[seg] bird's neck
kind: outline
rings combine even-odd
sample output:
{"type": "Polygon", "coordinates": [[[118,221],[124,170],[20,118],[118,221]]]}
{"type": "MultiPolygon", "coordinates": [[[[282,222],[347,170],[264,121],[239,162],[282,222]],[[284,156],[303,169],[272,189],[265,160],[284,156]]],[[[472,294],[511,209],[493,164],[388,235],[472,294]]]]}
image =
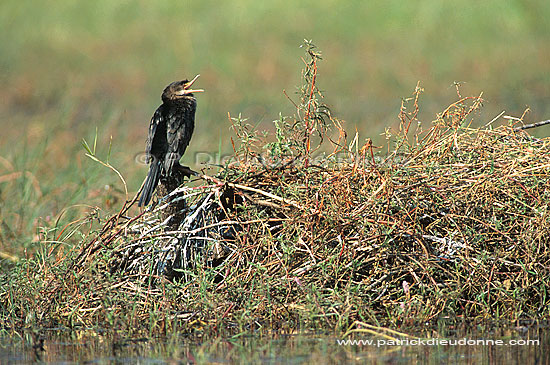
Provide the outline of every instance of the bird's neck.
{"type": "Polygon", "coordinates": [[[167,104],[178,105],[189,104],[193,104],[197,103],[195,98],[191,96],[186,96],[188,97],[180,98],[162,98],[163,103],[167,104]]]}

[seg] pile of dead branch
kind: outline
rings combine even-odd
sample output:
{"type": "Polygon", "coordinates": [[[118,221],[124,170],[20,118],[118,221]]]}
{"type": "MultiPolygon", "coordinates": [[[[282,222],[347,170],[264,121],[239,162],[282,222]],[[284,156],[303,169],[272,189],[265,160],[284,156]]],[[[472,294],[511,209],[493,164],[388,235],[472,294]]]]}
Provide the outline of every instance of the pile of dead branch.
{"type": "MultiPolygon", "coordinates": [[[[197,183],[184,186],[161,198],[155,207],[130,220],[119,219],[99,242],[110,251],[109,270],[130,273],[134,279],[164,278],[193,282],[193,270],[209,270],[221,298],[233,302],[229,288],[237,286],[248,294],[271,296],[279,304],[303,306],[303,293],[313,287],[330,298],[353,295],[357,305],[365,306],[377,313],[392,313],[396,318],[409,317],[428,319],[443,315],[520,317],[524,315],[548,314],[547,284],[550,277],[550,210],[550,140],[533,138],[519,128],[509,126],[474,128],[461,125],[479,106],[480,98],[464,98],[444,111],[429,130],[417,134],[411,143],[404,134],[393,151],[381,158],[369,143],[357,149],[352,144],[320,159],[306,158],[298,152],[280,129],[278,142],[256,151],[250,143],[236,150],[236,159],[213,178],[203,175],[197,183]],[[257,274],[279,293],[254,293],[257,274]],[[162,213],[172,204],[181,208],[169,217],[162,213]]],[[[407,131],[415,117],[415,107],[410,113],[403,107],[402,130],[407,131]]],[[[355,319],[360,308],[346,308],[355,319]]],[[[409,103],[417,106],[418,93],[409,103]]]]}
{"type": "Polygon", "coordinates": [[[106,222],[99,234],[83,247],[73,267],[76,277],[95,272],[88,284],[96,294],[64,308],[82,308],[82,321],[94,307],[93,313],[135,313],[140,320],[151,319],[151,309],[157,301],[163,302],[163,325],[173,320],[231,325],[250,317],[255,326],[344,327],[360,319],[400,323],[411,318],[424,321],[444,317],[517,319],[549,316],[550,246],[550,138],[534,139],[520,124],[492,127],[502,120],[489,121],[478,129],[470,126],[483,101],[478,97],[460,98],[436,117],[430,128],[423,130],[418,120],[418,102],[421,90],[418,86],[412,98],[402,101],[399,130],[388,136],[388,150],[379,150],[368,140],[363,144],[357,135],[349,142],[339,120],[332,116],[315,85],[319,55],[310,44],[296,116],[275,121],[275,139],[256,132],[241,118],[231,119],[237,136],[233,142],[235,157],[213,177],[202,175],[176,189],[139,215],[127,216],[131,203],[106,222]],[[104,284],[105,277],[118,277],[116,284],[104,284]],[[128,297],[140,299],[130,307],[128,297]],[[176,285],[172,292],[165,289],[167,284],[176,285]],[[124,300],[113,299],[125,292],[124,300]]]}

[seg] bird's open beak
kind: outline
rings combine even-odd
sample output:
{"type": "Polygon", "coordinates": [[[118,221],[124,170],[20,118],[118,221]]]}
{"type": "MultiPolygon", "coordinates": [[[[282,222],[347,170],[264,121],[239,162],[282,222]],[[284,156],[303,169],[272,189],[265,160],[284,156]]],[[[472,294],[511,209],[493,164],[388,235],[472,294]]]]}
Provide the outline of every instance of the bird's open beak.
{"type": "Polygon", "coordinates": [[[190,81],[185,84],[184,89],[176,93],[177,95],[181,96],[193,93],[204,92],[204,90],[202,89],[192,89],[190,88],[197,79],[198,79],[200,75],[201,74],[197,75],[190,81]]]}

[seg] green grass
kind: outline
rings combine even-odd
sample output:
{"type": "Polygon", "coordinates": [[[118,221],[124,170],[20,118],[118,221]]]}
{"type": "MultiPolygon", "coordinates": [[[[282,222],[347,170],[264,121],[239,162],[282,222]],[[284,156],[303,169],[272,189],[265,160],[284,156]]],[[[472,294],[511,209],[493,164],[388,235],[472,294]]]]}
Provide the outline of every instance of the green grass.
{"type": "MultiPolygon", "coordinates": [[[[381,134],[388,125],[396,126],[401,98],[410,94],[419,79],[425,88],[419,120],[427,124],[443,106],[457,99],[453,81],[465,82],[460,89],[465,96],[484,92],[485,105],[477,119],[485,123],[505,109],[507,114],[520,116],[528,105],[532,110],[525,120],[536,121],[549,118],[550,78],[546,62],[550,57],[549,3],[544,1],[422,2],[383,1],[339,3],[327,0],[300,2],[281,1],[265,3],[244,0],[227,3],[211,1],[158,3],[138,1],[119,2],[99,1],[82,3],[66,2],[7,1],[0,3],[1,82],[4,87],[0,91],[0,251],[4,268],[12,268],[10,262],[28,258],[68,235],[62,228],[100,206],[102,216],[117,211],[125,197],[117,175],[84,156],[81,140],[91,141],[99,129],[98,157],[106,159],[111,135],[114,142],[109,161],[126,177],[131,194],[137,190],[147,170],[134,159],[143,149],[149,118],[160,101],[160,92],[168,82],[201,73],[198,85],[208,91],[198,98],[197,127],[185,162],[194,167],[194,152],[230,151],[228,112],[273,131],[270,122],[296,112],[282,91],[296,98],[302,38],[312,38],[323,51],[319,85],[336,116],[347,121],[346,128],[350,136],[357,128],[362,139],[371,137],[378,146],[386,142],[381,134]]],[[[86,232],[77,231],[61,245],[75,245],[86,232]]],[[[547,136],[547,127],[535,132],[547,136]]]]}
{"type": "Polygon", "coordinates": [[[302,39],[312,37],[324,51],[321,88],[327,90],[327,101],[337,116],[346,120],[349,133],[357,128],[363,137],[382,143],[381,133],[386,126],[394,125],[401,98],[409,94],[419,80],[426,89],[421,120],[430,121],[440,106],[455,98],[454,81],[463,81],[463,93],[477,94],[483,91],[487,102],[482,112],[489,119],[501,112],[504,105],[508,114],[521,115],[527,105],[533,109],[526,119],[534,121],[547,118],[550,77],[547,70],[550,5],[543,1],[486,1],[482,3],[425,1],[419,4],[399,1],[353,2],[342,4],[324,1],[258,3],[253,1],[222,3],[213,1],[164,3],[98,1],[85,3],[64,1],[48,4],[31,1],[5,1],[0,6],[2,52],[0,56],[2,91],[0,108],[3,130],[0,140],[0,176],[20,171],[25,176],[0,183],[1,251],[21,254],[20,248],[37,241],[37,220],[56,218],[65,207],[83,202],[100,203],[97,192],[107,184],[122,189],[116,178],[84,158],[80,143],[82,137],[90,139],[98,127],[103,147],[113,135],[112,161],[128,179],[131,191],[137,190],[146,168],[133,162],[133,156],[143,149],[148,120],[158,104],[160,91],[170,81],[201,73],[200,85],[208,91],[200,96],[196,130],[187,159],[192,165],[194,152],[229,151],[227,112],[243,115],[252,122],[268,124],[280,114],[290,115],[295,111],[281,91],[294,95],[302,39]]]}
{"type": "MultiPolygon", "coordinates": [[[[316,84],[320,62],[315,48],[308,44],[299,100],[299,119],[283,118],[275,124],[276,140],[237,117],[232,119],[235,135],[235,162],[225,165],[216,177],[200,176],[149,210],[140,212],[127,200],[119,212],[108,216],[108,208],[88,216],[80,212],[70,224],[49,228],[42,233],[46,243],[0,278],[0,314],[6,330],[32,329],[39,332],[49,327],[102,329],[131,336],[162,336],[180,333],[208,336],[240,336],[252,333],[327,331],[345,336],[370,328],[418,329],[421,322],[434,324],[443,319],[467,322],[537,320],[549,318],[547,292],[550,230],[548,208],[549,138],[538,139],[508,126],[472,128],[482,104],[480,97],[464,97],[448,106],[429,127],[419,128],[420,88],[401,107],[399,128],[392,131],[389,154],[375,150],[371,143],[337,139],[342,136],[339,122],[326,107],[316,84]],[[337,152],[316,163],[309,159],[322,141],[316,135],[320,133],[326,150],[337,152]]],[[[89,155],[106,154],[105,162],[111,160],[110,151],[98,151],[95,139],[85,143],[89,155]]]]}

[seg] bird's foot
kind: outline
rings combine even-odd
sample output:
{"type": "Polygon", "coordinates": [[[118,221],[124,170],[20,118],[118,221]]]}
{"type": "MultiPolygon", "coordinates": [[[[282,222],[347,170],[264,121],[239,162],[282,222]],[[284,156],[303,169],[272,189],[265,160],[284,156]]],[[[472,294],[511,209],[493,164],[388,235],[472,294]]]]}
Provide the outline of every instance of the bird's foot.
{"type": "Polygon", "coordinates": [[[186,177],[189,178],[192,176],[199,176],[199,173],[195,171],[191,170],[188,166],[179,165],[173,166],[177,168],[178,172],[182,174],[186,177]]]}

